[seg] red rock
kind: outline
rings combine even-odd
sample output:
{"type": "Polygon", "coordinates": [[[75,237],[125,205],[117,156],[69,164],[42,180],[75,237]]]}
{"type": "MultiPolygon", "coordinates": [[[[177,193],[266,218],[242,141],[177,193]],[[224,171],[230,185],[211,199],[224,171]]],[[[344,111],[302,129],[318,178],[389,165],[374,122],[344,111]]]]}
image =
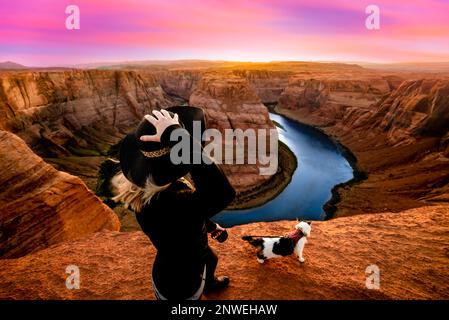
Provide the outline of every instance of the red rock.
{"type": "Polygon", "coordinates": [[[265,70],[261,69],[257,70],[251,70],[240,69],[236,70],[233,70],[233,74],[247,79],[250,84],[254,89],[261,100],[265,103],[270,103],[277,102],[282,93],[287,86],[290,78],[294,73],[293,71],[287,71],[265,70]]]}
{"type": "Polygon", "coordinates": [[[392,92],[383,96],[375,95],[376,103],[368,104],[360,103],[359,97],[366,98],[366,94],[349,91],[348,83],[358,89],[371,87],[371,82],[352,80],[345,81],[341,84],[335,84],[335,88],[348,88],[338,97],[346,96],[345,100],[330,98],[334,93],[329,89],[329,94],[321,102],[311,99],[312,103],[307,102],[304,85],[319,93],[317,97],[327,95],[324,84],[320,90],[321,81],[301,80],[285,90],[284,99],[277,111],[302,122],[321,127],[325,132],[337,138],[354,153],[358,160],[358,167],[368,174],[368,179],[350,187],[338,188],[342,200],[337,206],[337,215],[349,215],[357,213],[398,211],[428,205],[429,201],[442,201],[448,198],[449,190],[448,180],[449,170],[449,159],[447,155],[447,136],[449,128],[448,114],[449,80],[443,76],[437,79],[423,76],[422,79],[405,81],[395,89],[396,85],[391,85],[391,79],[387,77],[392,92]],[[290,103],[289,99],[300,101],[301,105],[290,103]]]}
{"type": "Polygon", "coordinates": [[[188,101],[191,94],[205,71],[197,70],[163,70],[161,71],[156,71],[152,72],[160,85],[167,93],[180,97],[188,101]]]}
{"type": "Polygon", "coordinates": [[[416,81],[411,80],[405,82],[388,96],[381,100],[373,109],[378,111],[373,115],[375,120],[373,126],[378,127],[387,132],[388,138],[392,144],[414,142],[417,137],[428,136],[444,136],[449,130],[449,79],[424,79],[416,81]]]}
{"type": "MultiPolygon", "coordinates": [[[[292,69],[295,73],[280,98],[280,111],[301,121],[320,126],[329,134],[339,139],[356,154],[360,167],[370,174],[368,179],[355,185],[338,189],[342,200],[338,205],[337,216],[382,212],[386,214],[360,215],[313,223],[312,236],[305,249],[306,264],[299,264],[294,257],[272,260],[263,265],[256,263],[253,249],[239,239],[244,234],[283,234],[292,229],[292,222],[259,223],[231,228],[229,240],[222,245],[213,244],[220,256],[219,272],[231,275],[230,288],[207,298],[217,299],[448,299],[449,210],[447,205],[429,206],[429,203],[446,203],[449,198],[449,149],[447,125],[447,79],[430,79],[402,82],[403,76],[370,72],[356,66],[349,67],[335,64],[275,63],[266,68],[292,69]],[[367,290],[365,268],[372,264],[379,266],[381,273],[381,290],[367,290]]],[[[0,259],[0,299],[151,299],[151,266],[155,252],[149,240],[140,232],[123,233],[113,232],[90,233],[103,228],[117,230],[116,218],[77,178],[54,170],[31,152],[20,139],[9,133],[0,133],[0,144],[4,154],[0,160],[2,170],[0,199],[1,249],[11,259],[0,259]],[[67,290],[65,268],[73,263],[81,269],[81,290],[67,290]]],[[[0,86],[0,126],[18,131],[30,143],[43,138],[60,146],[70,140],[77,124],[89,125],[103,119],[98,105],[105,108],[105,122],[124,129],[142,113],[168,101],[153,77],[146,72],[70,71],[63,73],[26,73],[4,77],[0,86]],[[44,125],[36,120],[44,118],[44,125]],[[121,108],[110,108],[116,103],[121,108]]],[[[165,87],[190,97],[191,104],[204,107],[211,123],[218,129],[239,127],[243,128],[271,126],[258,94],[268,100],[278,95],[286,80],[281,73],[276,81],[258,71],[229,71],[213,73],[209,71],[189,75],[185,72],[156,77],[165,87]]],[[[240,188],[260,183],[257,167],[232,166],[227,169],[233,183],[240,188]]],[[[262,67],[250,64],[247,69],[262,67]]]]}
{"type": "MultiPolygon", "coordinates": [[[[398,214],[391,213],[385,214],[361,215],[313,223],[311,236],[304,250],[305,263],[301,264],[294,256],[270,260],[261,266],[256,260],[254,249],[240,239],[241,235],[256,234],[282,235],[292,229],[294,222],[259,223],[229,228],[229,240],[221,245],[211,241],[220,258],[217,273],[231,276],[230,288],[204,298],[209,299],[377,299],[449,299],[448,246],[449,210],[447,205],[414,209],[398,214]],[[380,290],[366,289],[366,268],[374,264],[380,268],[380,290]]],[[[119,233],[115,232],[100,232],[75,241],[65,242],[21,258],[0,260],[0,299],[154,299],[151,284],[151,269],[155,254],[154,247],[142,232],[119,233]],[[80,270],[80,289],[67,289],[65,283],[67,275],[65,271],[68,265],[77,265],[80,270]]]]}
{"type": "MultiPolygon", "coordinates": [[[[223,73],[212,74],[196,70],[132,71],[88,70],[82,71],[75,70],[59,72],[26,72],[1,74],[0,83],[0,128],[14,132],[43,157],[57,158],[71,155],[72,148],[91,150],[97,150],[98,145],[107,145],[101,151],[109,145],[116,143],[125,133],[132,129],[145,113],[150,113],[152,109],[168,107],[174,103],[163,90],[159,84],[169,93],[190,99],[192,104],[204,108],[211,126],[219,129],[228,128],[239,128],[244,130],[248,128],[274,128],[267,111],[254,90],[245,79],[223,73]]],[[[243,166],[227,166],[227,171],[236,174],[230,177],[235,188],[240,191],[253,188],[269,178],[258,173],[256,165],[251,165],[251,174],[247,174],[243,166]]]]}
{"type": "Polygon", "coordinates": [[[333,125],[341,120],[348,113],[353,112],[353,110],[364,110],[365,112],[370,109],[371,104],[378,101],[382,96],[390,91],[389,83],[379,75],[369,75],[363,74],[357,77],[350,74],[324,74],[304,75],[300,74],[292,77],[289,82],[289,84],[279,98],[279,108],[297,110],[303,113],[309,118],[313,119],[314,124],[326,126],[333,125]]]}
{"type": "MultiPolygon", "coordinates": [[[[269,117],[268,111],[249,84],[246,79],[235,76],[231,74],[212,73],[203,76],[190,97],[189,104],[193,106],[201,107],[205,110],[209,127],[217,129],[223,133],[225,129],[240,129],[245,130],[250,128],[255,130],[262,129],[274,129],[274,126],[269,117]]],[[[233,186],[239,191],[247,190],[269,179],[270,175],[260,175],[257,164],[252,165],[225,165],[223,168],[233,186]]]]}
{"type": "Polygon", "coordinates": [[[0,175],[0,257],[5,258],[19,257],[63,241],[76,239],[100,230],[119,230],[120,226],[117,216],[98,198],[88,189],[80,179],[66,173],[58,171],[44,161],[29,149],[23,140],[11,133],[0,131],[0,175]]]}
{"type": "MultiPolygon", "coordinates": [[[[20,136],[32,147],[42,145],[43,141],[50,141],[58,146],[63,147],[70,142],[74,143],[74,135],[77,130],[101,124],[101,130],[126,131],[154,108],[168,107],[171,103],[152,75],[148,72],[83,70],[75,70],[59,72],[25,72],[4,74],[0,79],[0,129],[12,131],[20,136]]],[[[78,136],[78,144],[84,144],[78,136]]]]}

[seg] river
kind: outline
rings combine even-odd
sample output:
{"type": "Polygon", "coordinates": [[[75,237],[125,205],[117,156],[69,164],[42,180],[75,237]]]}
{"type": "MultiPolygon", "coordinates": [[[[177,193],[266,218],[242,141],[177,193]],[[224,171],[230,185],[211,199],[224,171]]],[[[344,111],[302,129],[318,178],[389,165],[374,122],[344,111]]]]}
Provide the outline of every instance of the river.
{"type": "Polygon", "coordinates": [[[322,220],[326,217],[322,206],[331,198],[331,191],[334,186],[352,179],[354,175],[351,165],[344,156],[340,147],[324,133],[310,126],[299,123],[277,114],[270,113],[270,118],[279,124],[282,128],[278,127],[279,139],[287,145],[297,158],[298,166],[288,186],[275,198],[261,206],[249,209],[224,211],[212,218],[224,227],[262,221],[291,220],[298,218],[310,220],[322,220]]]}

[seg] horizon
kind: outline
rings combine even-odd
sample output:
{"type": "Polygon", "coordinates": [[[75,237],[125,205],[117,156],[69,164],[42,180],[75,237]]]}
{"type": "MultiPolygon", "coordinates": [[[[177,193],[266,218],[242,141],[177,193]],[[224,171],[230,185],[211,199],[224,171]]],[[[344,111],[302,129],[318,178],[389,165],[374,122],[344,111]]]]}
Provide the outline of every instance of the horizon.
{"type": "Polygon", "coordinates": [[[39,0],[31,3],[24,0],[17,0],[12,3],[1,2],[0,8],[3,15],[0,21],[0,61],[11,61],[32,67],[50,67],[102,63],[119,63],[125,61],[165,61],[188,60],[241,62],[273,62],[285,61],[349,63],[358,62],[387,64],[396,63],[436,63],[449,61],[449,25],[446,20],[449,9],[449,1],[437,0],[402,0],[392,3],[386,0],[377,0],[376,4],[380,10],[380,30],[367,30],[365,22],[368,15],[365,11],[370,2],[364,0],[359,2],[343,0],[338,3],[326,0],[316,0],[312,4],[305,1],[284,0],[280,1],[262,0],[255,3],[243,3],[239,1],[195,0],[187,4],[180,0],[169,2],[136,0],[107,2],[103,0],[96,1],[78,0],[74,3],[80,9],[80,30],[68,30],[65,23],[68,16],[66,10],[68,3],[52,0],[39,0]]]}
{"type": "Polygon", "coordinates": [[[330,64],[334,63],[337,64],[358,65],[362,67],[367,65],[384,66],[395,66],[404,65],[417,66],[423,64],[430,64],[434,65],[445,64],[449,64],[449,59],[444,61],[396,61],[392,62],[370,61],[355,61],[335,60],[331,61],[311,60],[282,60],[260,61],[225,60],[216,60],[196,58],[188,59],[179,58],[181,59],[155,59],[133,60],[128,59],[108,61],[95,61],[76,64],[31,65],[27,65],[19,61],[5,60],[0,61],[0,65],[10,63],[20,65],[21,67],[33,69],[46,68],[85,68],[90,66],[92,67],[96,66],[101,67],[136,64],[134,65],[139,66],[139,63],[169,64],[179,62],[186,62],[184,63],[192,62],[229,63],[254,64],[287,63],[315,63],[330,64]]]}

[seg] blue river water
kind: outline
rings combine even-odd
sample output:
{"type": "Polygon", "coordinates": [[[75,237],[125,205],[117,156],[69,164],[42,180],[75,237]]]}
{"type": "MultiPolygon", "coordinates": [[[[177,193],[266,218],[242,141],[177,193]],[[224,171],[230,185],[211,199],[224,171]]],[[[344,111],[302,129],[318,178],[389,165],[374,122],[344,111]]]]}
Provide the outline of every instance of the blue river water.
{"type": "Polygon", "coordinates": [[[331,198],[331,191],[334,186],[352,179],[353,175],[353,169],[337,144],[326,135],[315,128],[296,122],[280,115],[271,113],[269,117],[283,127],[278,129],[279,139],[287,145],[297,158],[298,166],[288,186],[275,198],[261,206],[243,210],[230,210],[224,211],[214,216],[213,220],[226,227],[254,222],[284,220],[293,220],[297,218],[312,220],[322,220],[326,217],[322,206],[331,198]]]}

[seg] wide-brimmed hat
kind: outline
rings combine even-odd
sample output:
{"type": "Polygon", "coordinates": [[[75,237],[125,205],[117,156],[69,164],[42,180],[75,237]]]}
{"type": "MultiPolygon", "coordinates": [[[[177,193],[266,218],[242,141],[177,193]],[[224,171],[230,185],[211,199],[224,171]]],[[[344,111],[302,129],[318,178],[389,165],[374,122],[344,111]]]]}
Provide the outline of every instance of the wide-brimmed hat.
{"type": "MultiPolygon", "coordinates": [[[[185,175],[189,172],[189,166],[185,164],[174,164],[170,158],[170,149],[158,142],[144,142],[139,139],[143,135],[154,135],[157,129],[147,120],[143,119],[134,131],[128,134],[121,142],[119,154],[121,169],[127,179],[139,187],[144,188],[148,180],[152,183],[158,186],[162,186],[174,181],[185,175]]],[[[206,127],[206,122],[203,110],[197,107],[185,106],[175,106],[164,109],[173,114],[178,114],[179,118],[180,126],[184,128],[193,136],[193,123],[197,121],[201,122],[201,137],[206,127]]]]}

